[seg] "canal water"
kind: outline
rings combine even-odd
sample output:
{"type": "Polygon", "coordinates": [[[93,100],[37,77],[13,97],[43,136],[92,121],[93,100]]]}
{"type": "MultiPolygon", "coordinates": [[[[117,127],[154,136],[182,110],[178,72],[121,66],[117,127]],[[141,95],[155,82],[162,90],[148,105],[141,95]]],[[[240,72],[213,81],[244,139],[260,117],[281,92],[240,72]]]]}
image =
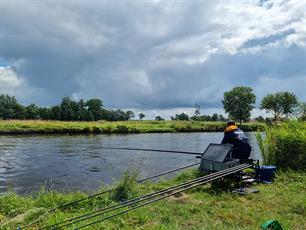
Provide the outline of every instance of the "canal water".
{"type": "MultiPolygon", "coordinates": [[[[97,189],[103,185],[112,183],[120,178],[124,171],[133,169],[139,171],[139,179],[165,171],[177,168],[200,161],[194,157],[196,156],[170,153],[112,150],[103,149],[100,147],[120,147],[160,149],[186,151],[203,152],[209,143],[220,143],[224,133],[176,133],[142,134],[112,135],[82,135],[78,136],[74,135],[40,136],[0,136],[0,193],[12,189],[18,193],[23,194],[38,191],[42,186],[49,190],[55,190],[67,192],[72,191],[91,191],[97,189]]],[[[261,156],[260,151],[256,142],[255,133],[247,133],[253,148],[251,157],[261,160],[261,156]]]]}

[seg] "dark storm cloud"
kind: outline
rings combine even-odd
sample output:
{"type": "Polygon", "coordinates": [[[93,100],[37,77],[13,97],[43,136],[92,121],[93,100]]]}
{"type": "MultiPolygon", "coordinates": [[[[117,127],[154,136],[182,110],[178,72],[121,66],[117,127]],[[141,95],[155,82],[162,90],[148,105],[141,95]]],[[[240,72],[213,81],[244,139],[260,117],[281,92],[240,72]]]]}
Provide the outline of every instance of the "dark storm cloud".
{"type": "Polygon", "coordinates": [[[12,92],[4,90],[10,86],[23,103],[35,102],[44,105],[58,103],[63,96],[69,95],[76,99],[97,97],[103,99],[106,106],[115,108],[164,109],[191,107],[196,103],[201,104],[202,108],[219,108],[223,92],[237,85],[248,85],[253,87],[259,98],[270,91],[283,90],[282,81],[302,99],[306,99],[301,85],[305,84],[305,36],[303,35],[305,18],[299,1],[291,1],[285,4],[273,4],[269,1],[260,3],[222,4],[214,1],[202,2],[147,1],[143,2],[126,1],[104,2],[93,2],[71,1],[65,2],[11,1],[0,3],[0,62],[14,67],[15,75],[12,79],[12,68],[2,69],[0,79],[7,86],[0,88],[2,93],[12,92]]]}

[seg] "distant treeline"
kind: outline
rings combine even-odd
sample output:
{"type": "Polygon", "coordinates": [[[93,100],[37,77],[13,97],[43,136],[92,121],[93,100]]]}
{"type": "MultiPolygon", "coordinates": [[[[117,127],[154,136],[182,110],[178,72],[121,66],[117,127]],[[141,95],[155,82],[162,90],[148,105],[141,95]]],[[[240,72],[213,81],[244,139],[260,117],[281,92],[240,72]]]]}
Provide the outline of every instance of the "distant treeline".
{"type": "Polygon", "coordinates": [[[49,107],[40,107],[34,104],[26,106],[21,105],[14,96],[4,95],[0,95],[0,119],[6,120],[9,119],[34,119],[51,120],[74,121],[95,121],[99,120],[116,121],[123,121],[131,119],[135,114],[131,111],[124,111],[119,109],[115,110],[108,110],[103,108],[103,104],[102,100],[98,99],[91,99],[86,101],[82,99],[78,101],[74,101],[68,97],[63,98],[60,104],[49,107]]]}
{"type": "Polygon", "coordinates": [[[200,115],[198,114],[194,116],[189,117],[187,114],[183,113],[179,114],[174,115],[176,116],[171,116],[171,120],[186,120],[203,121],[226,121],[227,119],[221,114],[214,113],[212,116],[208,115],[200,115]]]}
{"type": "MultiPolygon", "coordinates": [[[[60,104],[49,107],[40,107],[34,104],[26,106],[21,105],[14,96],[5,95],[1,94],[0,97],[0,119],[6,120],[11,119],[21,119],[19,120],[28,119],[54,120],[69,121],[95,121],[99,120],[116,121],[126,121],[136,116],[133,111],[124,111],[119,109],[113,110],[104,109],[102,100],[98,99],[90,99],[86,101],[82,99],[78,101],[75,101],[68,97],[63,98],[60,104]]],[[[226,120],[222,115],[214,114],[212,116],[206,115],[198,115],[190,117],[186,113],[181,113],[171,117],[171,120],[186,120],[209,121],[224,121],[226,120]]],[[[146,116],[142,113],[138,115],[140,120],[146,116]]],[[[158,116],[154,120],[164,120],[162,117],[158,116]]]]}

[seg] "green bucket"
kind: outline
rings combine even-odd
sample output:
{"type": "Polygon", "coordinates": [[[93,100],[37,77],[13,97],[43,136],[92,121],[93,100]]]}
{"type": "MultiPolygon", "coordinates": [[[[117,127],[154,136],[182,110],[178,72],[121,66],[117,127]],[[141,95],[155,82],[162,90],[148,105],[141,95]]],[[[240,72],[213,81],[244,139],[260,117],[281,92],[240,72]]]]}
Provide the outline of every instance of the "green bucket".
{"type": "Polygon", "coordinates": [[[261,225],[261,228],[264,230],[283,230],[283,229],[279,223],[277,222],[279,221],[274,220],[270,220],[266,222],[261,225]]]}

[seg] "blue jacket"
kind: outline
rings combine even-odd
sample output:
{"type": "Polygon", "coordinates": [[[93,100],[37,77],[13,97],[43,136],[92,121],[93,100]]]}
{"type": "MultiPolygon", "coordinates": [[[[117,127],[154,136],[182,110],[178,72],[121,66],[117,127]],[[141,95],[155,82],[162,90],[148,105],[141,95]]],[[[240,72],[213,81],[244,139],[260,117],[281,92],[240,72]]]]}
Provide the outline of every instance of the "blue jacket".
{"type": "Polygon", "coordinates": [[[237,127],[236,125],[232,125],[227,127],[224,133],[224,137],[221,143],[224,144],[232,144],[233,146],[232,153],[232,157],[238,159],[248,159],[250,156],[251,151],[251,147],[248,141],[248,139],[242,130],[237,127]]]}

